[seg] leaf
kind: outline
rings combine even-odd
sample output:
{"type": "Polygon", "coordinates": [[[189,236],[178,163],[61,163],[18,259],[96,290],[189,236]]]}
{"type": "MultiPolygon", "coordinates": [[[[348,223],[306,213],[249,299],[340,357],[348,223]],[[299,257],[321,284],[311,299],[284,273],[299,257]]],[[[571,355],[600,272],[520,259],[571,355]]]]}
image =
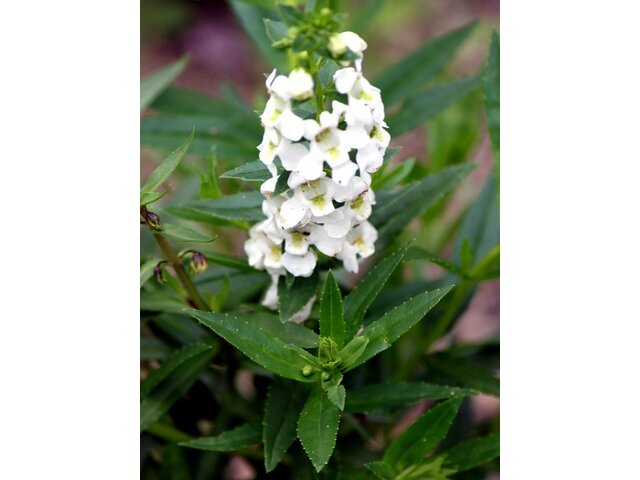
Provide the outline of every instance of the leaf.
{"type": "Polygon", "coordinates": [[[416,217],[425,211],[457,186],[459,182],[471,172],[476,165],[468,164],[449,167],[426,177],[422,180],[405,186],[393,192],[385,201],[379,203],[369,220],[378,228],[377,248],[383,248],[387,245],[416,217]]]}
{"type": "Polygon", "coordinates": [[[451,58],[457,49],[468,36],[475,25],[473,23],[436,38],[427,43],[399,62],[385,70],[383,74],[372,83],[382,90],[385,103],[390,106],[397,101],[404,100],[412,93],[417,91],[430,80],[434,78],[451,58]]]}
{"type": "Polygon", "coordinates": [[[140,288],[153,276],[155,268],[161,260],[157,258],[152,258],[144,263],[140,268],[140,288]]]}
{"type": "Polygon", "coordinates": [[[243,259],[215,252],[201,251],[206,257],[208,262],[210,263],[228,267],[235,269],[244,271],[249,272],[256,272],[256,270],[247,263],[245,259],[243,259]]]}
{"type": "Polygon", "coordinates": [[[322,389],[316,386],[312,391],[299,417],[297,432],[302,445],[317,472],[321,470],[328,462],[335,447],[340,418],[340,410],[329,399],[322,389]]]}
{"type": "Polygon", "coordinates": [[[415,422],[402,434],[391,443],[383,455],[383,461],[399,468],[420,462],[431,450],[435,448],[446,435],[462,403],[462,398],[456,398],[439,403],[431,408],[415,422]]]}
{"type": "Polygon", "coordinates": [[[497,397],[500,397],[500,381],[490,370],[482,366],[477,365],[475,361],[449,355],[444,353],[430,355],[427,362],[430,370],[452,383],[456,383],[483,393],[497,397]]]}
{"type": "Polygon", "coordinates": [[[478,393],[472,390],[420,382],[413,383],[385,384],[370,385],[356,390],[350,390],[348,400],[345,408],[347,412],[358,413],[384,413],[399,408],[407,406],[426,400],[441,400],[455,397],[476,395],[478,393]]]}
{"type": "Polygon", "coordinates": [[[285,279],[281,276],[278,285],[278,308],[281,322],[288,322],[297,313],[313,298],[316,293],[319,280],[317,269],[310,277],[296,277],[290,288],[287,288],[285,279]]]}
{"type": "Polygon", "coordinates": [[[432,308],[450,291],[453,286],[443,288],[425,292],[405,302],[366,327],[360,336],[367,338],[368,342],[363,352],[356,362],[348,368],[350,370],[363,363],[382,351],[386,350],[393,343],[424,317],[428,311],[432,308]]]}
{"type": "Polygon", "coordinates": [[[159,340],[145,337],[140,337],[140,361],[149,360],[160,359],[164,358],[171,352],[171,348],[169,347],[163,342],[159,340]]]}
{"type": "Polygon", "coordinates": [[[500,455],[500,433],[494,433],[487,436],[474,438],[460,443],[440,454],[444,458],[443,467],[452,470],[457,473],[471,469],[486,463],[500,455]]]}
{"type": "Polygon", "coordinates": [[[227,314],[197,311],[191,311],[190,314],[200,322],[211,329],[230,343],[252,360],[263,367],[281,376],[302,382],[314,382],[319,380],[319,361],[303,349],[293,345],[288,345],[263,330],[248,319],[240,319],[234,316],[227,314]]]}
{"type": "Polygon", "coordinates": [[[472,251],[471,264],[474,265],[492,251],[499,244],[499,212],[495,178],[490,176],[481,191],[465,214],[454,247],[453,261],[459,263],[465,241],[469,242],[472,251]]]}
{"type": "Polygon", "coordinates": [[[494,165],[497,183],[497,190],[499,191],[500,146],[500,45],[499,34],[494,31],[492,36],[487,63],[484,72],[483,81],[484,101],[487,114],[487,120],[491,142],[494,161],[494,165]]]}
{"type": "Polygon", "coordinates": [[[338,353],[337,358],[340,362],[340,368],[346,371],[350,369],[356,362],[362,354],[370,339],[362,336],[358,336],[352,340],[338,353]]]}
{"type": "Polygon", "coordinates": [[[167,192],[165,191],[163,192],[145,192],[141,193],[140,198],[140,204],[141,206],[146,205],[148,205],[155,202],[164,196],[167,192]]]}
{"type": "Polygon", "coordinates": [[[340,411],[344,410],[345,401],[346,397],[346,391],[344,385],[333,385],[325,390],[328,398],[334,405],[338,407],[340,411]]]}
{"type": "Polygon", "coordinates": [[[192,130],[191,134],[182,145],[170,153],[151,174],[141,189],[141,195],[153,192],[162,184],[166,181],[181,161],[190,146],[195,134],[195,130],[192,130]]]}
{"type": "Polygon", "coordinates": [[[263,313],[254,312],[243,314],[235,314],[238,318],[248,320],[263,331],[286,344],[298,346],[302,348],[316,348],[319,344],[319,336],[313,331],[307,328],[302,325],[291,322],[282,323],[277,316],[263,313]]]}
{"type": "Polygon", "coordinates": [[[472,92],[480,83],[480,79],[477,76],[454,81],[441,85],[437,86],[416,94],[408,100],[402,109],[395,114],[390,116],[387,121],[389,125],[389,133],[393,137],[403,134],[423,124],[458,100],[472,92]]]}
{"type": "MultiPolygon", "coordinates": [[[[384,172],[379,175],[372,178],[372,183],[371,188],[374,190],[387,190],[393,188],[407,178],[414,168],[416,162],[416,158],[410,158],[406,159],[403,159],[401,163],[388,172],[384,172]]],[[[381,173],[381,170],[377,171],[381,173]]]]}
{"type": "Polygon", "coordinates": [[[464,276],[465,274],[464,270],[459,266],[439,256],[418,247],[413,247],[408,250],[404,261],[410,261],[427,260],[441,267],[446,270],[459,276],[464,276]]]}
{"type": "Polygon", "coordinates": [[[140,87],[140,111],[145,110],[161,92],[167,88],[182,72],[188,63],[188,58],[184,57],[176,61],[147,76],[141,80],[140,87]]]}
{"type": "Polygon", "coordinates": [[[386,463],[382,461],[378,461],[372,462],[363,465],[373,473],[381,480],[395,480],[396,476],[392,468],[386,463]]]}
{"type": "Polygon", "coordinates": [[[223,195],[219,184],[217,170],[217,164],[218,162],[215,147],[211,147],[211,148],[205,159],[205,171],[202,172],[198,171],[200,179],[199,196],[200,199],[213,199],[221,197],[223,195]]]}
{"type": "Polygon", "coordinates": [[[216,220],[236,220],[257,221],[265,219],[261,206],[264,199],[260,192],[243,192],[237,194],[224,196],[217,199],[209,200],[203,200],[183,205],[172,206],[166,209],[167,212],[178,217],[205,223],[215,223],[216,220]]]}
{"type": "Polygon", "coordinates": [[[339,349],[344,345],[345,337],[345,326],[342,297],[337,283],[331,271],[329,271],[321,297],[320,304],[320,336],[331,338],[336,344],[339,349]]]}
{"type": "Polygon", "coordinates": [[[288,37],[288,27],[284,23],[267,18],[263,19],[266,35],[271,40],[272,44],[288,37]]]}
{"type": "Polygon", "coordinates": [[[214,351],[211,348],[198,354],[186,361],[176,369],[166,378],[149,394],[141,401],[140,408],[140,421],[141,431],[144,431],[150,425],[159,419],[163,414],[167,412],[173,403],[184,395],[191,387],[203,371],[210,363],[214,355],[214,351]]]}
{"type": "Polygon", "coordinates": [[[180,443],[179,445],[190,448],[221,452],[234,452],[261,442],[262,436],[262,427],[260,423],[256,422],[252,422],[238,427],[232,430],[224,432],[216,436],[198,438],[185,442],[180,443]]]}
{"type": "Polygon", "coordinates": [[[263,17],[268,16],[266,11],[255,6],[241,3],[237,0],[230,1],[230,3],[233,10],[244,30],[251,40],[259,52],[271,67],[274,67],[281,71],[285,71],[287,67],[286,57],[284,53],[271,47],[271,42],[266,33],[263,22],[263,17]]]}
{"type": "Polygon", "coordinates": [[[344,308],[346,339],[351,339],[359,329],[361,325],[367,310],[381,291],[389,278],[398,265],[402,260],[407,251],[409,243],[394,253],[377,264],[362,281],[359,282],[356,286],[344,299],[344,308]]]}
{"type": "Polygon", "coordinates": [[[151,371],[145,379],[140,383],[140,396],[144,397],[156,386],[170,375],[174,371],[186,361],[206,351],[211,350],[212,346],[204,344],[196,344],[186,346],[179,350],[175,351],[165,359],[160,368],[151,371]]]}
{"type": "Polygon", "coordinates": [[[265,467],[267,473],[273,470],[296,438],[296,426],[301,411],[305,403],[307,391],[295,383],[276,379],[270,386],[267,396],[263,421],[263,436],[265,467]]]}
{"type": "Polygon", "coordinates": [[[245,163],[235,168],[224,173],[220,178],[243,180],[249,182],[263,182],[271,178],[271,174],[267,168],[266,165],[259,161],[245,163]]]}
{"type": "Polygon", "coordinates": [[[179,225],[162,223],[162,230],[158,233],[175,240],[184,242],[205,243],[209,243],[215,240],[216,236],[209,236],[187,227],[179,225]]]}

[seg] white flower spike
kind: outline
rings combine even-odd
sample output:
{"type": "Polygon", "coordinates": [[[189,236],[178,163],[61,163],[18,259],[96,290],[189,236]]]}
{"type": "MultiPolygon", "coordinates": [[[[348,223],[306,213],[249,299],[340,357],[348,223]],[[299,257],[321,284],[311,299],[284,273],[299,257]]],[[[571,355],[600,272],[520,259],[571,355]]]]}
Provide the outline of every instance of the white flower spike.
{"type": "MultiPolygon", "coordinates": [[[[373,255],[378,232],[368,221],[376,198],[371,188],[371,174],[381,167],[390,138],[386,130],[384,107],[379,89],[371,85],[362,73],[363,52],[367,47],[366,42],[354,32],[343,32],[331,36],[327,47],[334,57],[340,57],[348,50],[356,56],[354,67],[348,66],[337,71],[333,77],[335,88],[342,98],[332,102],[330,110],[322,111],[314,118],[303,118],[293,113],[297,104],[314,96],[314,79],[305,69],[296,68],[287,75],[271,72],[265,84],[270,97],[260,117],[265,130],[257,158],[268,167],[272,176],[261,185],[261,192],[265,198],[262,209],[267,218],[252,227],[244,247],[250,265],[270,273],[272,281],[262,303],[271,308],[277,308],[277,280],[287,272],[296,277],[307,277],[313,274],[318,262],[318,253],[342,260],[345,270],[357,273],[360,259],[373,255]],[[275,195],[277,186],[282,175],[286,176],[287,191],[275,195]]],[[[307,319],[313,300],[296,317],[297,322],[307,319]]]]}

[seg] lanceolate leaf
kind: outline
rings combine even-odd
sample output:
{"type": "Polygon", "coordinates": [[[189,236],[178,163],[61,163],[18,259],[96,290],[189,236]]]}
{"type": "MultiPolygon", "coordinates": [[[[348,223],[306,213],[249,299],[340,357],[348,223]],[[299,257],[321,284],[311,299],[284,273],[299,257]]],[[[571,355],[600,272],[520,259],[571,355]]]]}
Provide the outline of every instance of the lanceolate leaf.
{"type": "Polygon", "coordinates": [[[287,322],[307,304],[316,293],[319,278],[317,269],[310,277],[296,277],[291,287],[287,289],[285,277],[281,276],[278,285],[278,308],[281,322],[287,322]]]}
{"type": "Polygon", "coordinates": [[[489,132],[491,140],[494,163],[497,180],[498,190],[499,192],[500,136],[500,44],[498,32],[493,32],[489,54],[483,78],[483,85],[485,105],[487,113],[489,132]]]}
{"type": "Polygon", "coordinates": [[[184,347],[174,352],[164,360],[160,368],[151,371],[145,379],[140,383],[140,396],[144,397],[156,386],[165,379],[180,366],[190,359],[206,351],[211,350],[212,346],[204,344],[196,344],[184,347]]]}
{"type": "Polygon", "coordinates": [[[414,383],[386,384],[371,385],[355,390],[350,390],[344,411],[355,413],[382,413],[417,403],[426,400],[439,400],[457,397],[477,395],[476,391],[455,387],[418,382],[414,383]]]}
{"type": "Polygon", "coordinates": [[[164,195],[168,192],[165,191],[161,192],[145,192],[141,193],[140,198],[140,205],[148,205],[155,202],[164,196],[164,195]]]}
{"type": "Polygon", "coordinates": [[[319,380],[319,361],[309,353],[299,347],[286,344],[247,319],[241,319],[232,315],[199,311],[190,311],[191,315],[204,325],[211,329],[245,354],[249,358],[263,367],[281,376],[302,382],[313,382],[319,380]]]}
{"type": "Polygon", "coordinates": [[[331,271],[330,271],[327,277],[320,303],[320,336],[331,338],[336,344],[338,348],[343,346],[345,338],[345,327],[343,305],[340,291],[337,283],[331,271]]]}
{"type": "Polygon", "coordinates": [[[161,260],[159,259],[151,259],[146,262],[140,267],[140,287],[142,287],[153,275],[154,270],[156,266],[161,260]]]}
{"type": "Polygon", "coordinates": [[[220,178],[237,179],[252,182],[263,182],[271,178],[271,174],[267,168],[266,165],[259,161],[245,163],[231,170],[224,173],[220,178]]]}
{"type": "Polygon", "coordinates": [[[453,189],[476,166],[472,165],[460,165],[447,168],[428,176],[419,182],[407,185],[393,192],[386,200],[374,209],[370,220],[378,229],[379,235],[376,248],[383,248],[399,234],[410,222],[414,218],[419,215],[453,189]]]}
{"type": "Polygon", "coordinates": [[[186,393],[204,369],[208,366],[212,359],[214,354],[213,349],[208,349],[185,361],[181,366],[177,368],[145,397],[140,404],[140,415],[141,431],[143,431],[151,424],[158,420],[164,413],[168,411],[172,404],[186,393]]]}
{"type": "Polygon", "coordinates": [[[405,302],[365,328],[361,336],[369,340],[363,352],[355,363],[349,367],[349,370],[365,362],[380,352],[385,350],[401,336],[422,319],[430,309],[434,307],[449,291],[452,286],[425,292],[405,302]]]}
{"type": "Polygon", "coordinates": [[[188,59],[184,57],[176,61],[149,75],[141,80],[140,89],[140,111],[145,110],[159,94],[171,84],[175,78],[177,78],[187,65],[188,59]]]}
{"type": "Polygon", "coordinates": [[[477,77],[472,77],[437,86],[423,92],[421,92],[410,98],[399,112],[389,117],[388,122],[391,136],[397,136],[407,132],[419,126],[442,111],[455,102],[468,94],[480,85],[480,79],[477,77]]]}
{"type": "Polygon", "coordinates": [[[268,473],[273,470],[296,438],[296,427],[299,416],[309,392],[299,384],[276,379],[271,385],[268,391],[263,420],[263,437],[265,464],[265,468],[268,473]]]}
{"type": "Polygon", "coordinates": [[[479,365],[471,360],[444,353],[429,355],[428,363],[428,367],[448,382],[453,383],[485,393],[496,397],[500,397],[500,380],[488,369],[479,365]]]}
{"type": "Polygon", "coordinates": [[[427,43],[398,63],[386,69],[384,73],[372,83],[382,90],[384,102],[389,105],[406,98],[418,90],[437,75],[453,55],[462,42],[466,39],[475,24],[469,25],[436,38],[427,43]]]}
{"type": "Polygon", "coordinates": [[[301,325],[291,322],[284,323],[275,315],[254,312],[252,313],[235,314],[241,319],[247,320],[261,330],[286,344],[298,346],[304,348],[311,348],[318,347],[319,343],[319,336],[313,331],[301,325]]]}
{"type": "Polygon", "coordinates": [[[192,130],[191,134],[183,144],[168,155],[151,174],[141,189],[141,195],[148,193],[153,192],[168,179],[180,162],[189,148],[194,137],[195,130],[192,130]]]}
{"type": "Polygon", "coordinates": [[[340,418],[340,412],[337,406],[332,403],[322,389],[316,386],[312,391],[300,415],[297,432],[303,447],[315,468],[319,472],[327,464],[334,450],[340,418]]]}
{"type": "Polygon", "coordinates": [[[217,199],[200,201],[168,208],[166,210],[170,213],[178,217],[208,223],[215,223],[215,220],[235,220],[258,221],[265,218],[261,208],[262,202],[264,199],[259,192],[245,192],[226,196],[217,199]]]}
{"type": "Polygon", "coordinates": [[[399,467],[410,465],[420,462],[429,452],[437,446],[447,433],[462,403],[462,398],[456,398],[441,403],[431,408],[400,436],[387,448],[383,457],[383,461],[391,465],[399,467]]]}
{"type": "Polygon", "coordinates": [[[346,336],[347,340],[351,339],[359,329],[368,308],[376,298],[395,269],[402,260],[409,246],[410,245],[406,245],[390,256],[378,263],[372,270],[344,299],[344,311],[346,336]]]}
{"type": "Polygon", "coordinates": [[[437,255],[417,247],[411,247],[407,253],[405,260],[410,261],[427,260],[441,267],[446,270],[459,276],[464,276],[465,274],[464,270],[459,266],[437,255]]]}
{"type": "Polygon", "coordinates": [[[205,243],[212,242],[217,237],[204,234],[190,228],[181,225],[167,224],[163,223],[162,226],[161,234],[175,240],[184,242],[205,243]]]}
{"type": "Polygon", "coordinates": [[[444,457],[443,467],[458,472],[466,471],[486,463],[499,456],[500,452],[500,433],[494,433],[487,436],[475,438],[458,444],[442,453],[441,456],[444,457]]]}
{"type": "Polygon", "coordinates": [[[180,443],[181,446],[198,449],[221,452],[231,452],[239,450],[261,442],[262,436],[262,428],[259,422],[246,424],[216,436],[196,438],[187,442],[180,443]]]}

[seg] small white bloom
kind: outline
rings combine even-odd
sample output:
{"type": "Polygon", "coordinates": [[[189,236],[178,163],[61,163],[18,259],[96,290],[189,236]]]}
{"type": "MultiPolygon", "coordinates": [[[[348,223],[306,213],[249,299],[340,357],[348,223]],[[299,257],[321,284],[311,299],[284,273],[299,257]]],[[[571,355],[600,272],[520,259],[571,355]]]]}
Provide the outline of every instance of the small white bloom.
{"type": "Polygon", "coordinates": [[[313,93],[314,84],[311,75],[302,68],[296,68],[289,75],[289,92],[291,97],[297,100],[304,100],[311,97],[313,93]]]}
{"type": "Polygon", "coordinates": [[[295,276],[309,277],[313,272],[317,262],[317,257],[313,251],[309,251],[304,255],[296,255],[286,252],[282,255],[281,263],[285,269],[295,276]]]}
{"type": "Polygon", "coordinates": [[[339,34],[334,34],[330,36],[329,41],[327,48],[333,57],[338,57],[344,54],[347,50],[347,45],[343,37],[339,34]]]}

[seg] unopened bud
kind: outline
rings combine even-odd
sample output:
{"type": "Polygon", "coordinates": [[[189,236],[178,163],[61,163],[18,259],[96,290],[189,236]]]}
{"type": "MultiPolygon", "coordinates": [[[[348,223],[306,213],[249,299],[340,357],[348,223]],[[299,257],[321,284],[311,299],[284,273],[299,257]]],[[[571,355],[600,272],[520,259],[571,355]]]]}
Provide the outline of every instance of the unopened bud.
{"type": "Polygon", "coordinates": [[[207,262],[206,258],[202,253],[198,252],[193,252],[192,259],[190,263],[190,267],[193,273],[197,274],[202,273],[207,269],[207,262]]]}
{"type": "Polygon", "coordinates": [[[159,283],[164,283],[164,272],[161,266],[161,264],[158,264],[154,269],[154,275],[156,279],[159,283]]]}
{"type": "Polygon", "coordinates": [[[330,379],[331,375],[327,372],[323,372],[321,375],[321,379],[324,381],[326,381],[330,379]]]}
{"type": "Polygon", "coordinates": [[[347,45],[346,43],[339,34],[334,34],[329,38],[329,42],[327,47],[329,51],[333,57],[339,57],[344,54],[347,50],[347,45]]]}
{"type": "Polygon", "coordinates": [[[311,375],[313,371],[311,366],[309,365],[305,365],[302,370],[302,375],[305,377],[307,377],[311,375]]]}
{"type": "Polygon", "coordinates": [[[155,230],[160,230],[160,219],[158,215],[148,210],[146,206],[141,206],[141,214],[144,219],[149,226],[150,227],[155,230]]]}

